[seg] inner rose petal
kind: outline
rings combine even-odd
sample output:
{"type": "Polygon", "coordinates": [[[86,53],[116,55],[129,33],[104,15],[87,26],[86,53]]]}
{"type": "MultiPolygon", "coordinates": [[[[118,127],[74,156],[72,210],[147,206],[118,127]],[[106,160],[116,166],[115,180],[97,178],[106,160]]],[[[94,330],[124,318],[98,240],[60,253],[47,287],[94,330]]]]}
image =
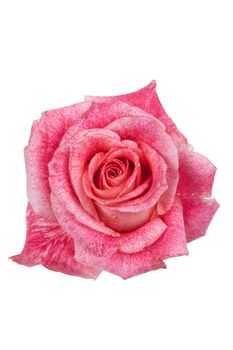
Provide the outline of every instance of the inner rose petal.
{"type": "Polygon", "coordinates": [[[130,192],[135,188],[136,188],[141,179],[141,167],[138,155],[126,148],[120,148],[122,149],[112,150],[106,153],[105,156],[97,155],[90,161],[88,168],[88,179],[86,173],[84,173],[83,180],[83,186],[84,190],[88,196],[97,202],[101,199],[111,199],[122,196],[130,192]],[[112,165],[113,167],[115,177],[111,177],[107,171],[110,172],[112,165]],[[120,169],[116,172],[116,165],[120,169]],[[109,180],[113,180],[111,184],[109,180]],[[116,184],[114,187],[114,179],[116,184]]]}
{"type": "Polygon", "coordinates": [[[117,210],[124,212],[139,212],[155,205],[159,201],[161,196],[167,189],[166,174],[167,168],[165,163],[162,157],[153,149],[145,143],[141,143],[140,147],[141,147],[150,168],[151,174],[151,185],[149,189],[141,195],[139,201],[137,197],[125,201],[109,205],[109,207],[113,207],[117,210]]]}
{"type": "Polygon", "coordinates": [[[156,119],[149,116],[140,116],[136,117],[125,117],[117,120],[108,125],[106,128],[115,132],[123,139],[128,139],[138,142],[136,143],[142,142],[147,143],[151,148],[155,150],[161,155],[167,166],[167,171],[166,178],[168,186],[166,192],[164,192],[157,208],[159,214],[161,215],[167,212],[171,208],[176,191],[179,178],[178,167],[179,166],[177,149],[173,141],[166,131],[156,119]]]}
{"type": "Polygon", "coordinates": [[[105,183],[103,183],[103,179],[105,178],[107,185],[111,187],[112,186],[116,186],[120,184],[128,178],[131,174],[133,170],[133,166],[131,162],[131,166],[128,159],[113,159],[106,163],[102,168],[97,171],[94,177],[94,183],[97,184],[100,189],[105,189],[105,183]]]}

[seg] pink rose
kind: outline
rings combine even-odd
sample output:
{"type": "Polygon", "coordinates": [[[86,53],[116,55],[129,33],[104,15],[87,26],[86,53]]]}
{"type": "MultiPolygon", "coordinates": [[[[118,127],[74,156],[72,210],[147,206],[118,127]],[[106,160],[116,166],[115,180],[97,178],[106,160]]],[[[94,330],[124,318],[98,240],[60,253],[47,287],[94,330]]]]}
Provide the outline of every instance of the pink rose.
{"type": "Polygon", "coordinates": [[[163,109],[155,91],[156,82],[152,81],[149,85],[138,91],[126,95],[110,97],[86,97],[86,101],[67,107],[44,112],[41,118],[33,123],[29,144],[25,149],[28,200],[27,215],[27,234],[25,246],[21,254],[11,257],[18,263],[30,266],[41,264],[50,269],[72,275],[95,278],[104,270],[126,278],[155,269],[167,267],[163,260],[172,257],[188,254],[187,243],[204,235],[210,222],[219,206],[215,199],[211,199],[211,192],[216,168],[207,158],[190,150],[187,141],[163,109]]]}

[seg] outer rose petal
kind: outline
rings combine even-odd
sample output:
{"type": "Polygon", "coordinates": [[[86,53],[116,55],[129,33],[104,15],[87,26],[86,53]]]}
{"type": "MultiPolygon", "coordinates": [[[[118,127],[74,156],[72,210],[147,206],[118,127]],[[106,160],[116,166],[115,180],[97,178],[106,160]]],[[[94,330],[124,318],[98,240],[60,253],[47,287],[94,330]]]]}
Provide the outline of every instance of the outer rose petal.
{"type": "Polygon", "coordinates": [[[161,268],[166,268],[165,263],[161,260],[155,260],[151,254],[147,252],[143,253],[143,258],[141,257],[141,253],[137,253],[129,254],[119,252],[119,253],[113,255],[110,261],[105,265],[104,269],[107,271],[117,275],[125,279],[147,272],[161,268]]]}
{"type": "Polygon", "coordinates": [[[219,205],[215,199],[210,199],[212,192],[212,187],[216,170],[215,166],[206,158],[202,155],[194,152],[190,152],[181,158],[180,163],[180,179],[178,189],[180,193],[184,212],[184,219],[187,241],[191,241],[204,235],[213,217],[219,206],[219,205]]]}
{"type": "Polygon", "coordinates": [[[114,121],[126,117],[124,116],[137,117],[148,117],[154,119],[159,126],[165,131],[165,125],[158,119],[146,112],[137,107],[131,106],[125,103],[121,102],[117,102],[113,104],[101,104],[93,102],[91,106],[75,123],[68,129],[63,138],[60,145],[68,147],[71,142],[78,132],[85,130],[97,128],[104,128],[108,125],[114,121]]]}
{"type": "Polygon", "coordinates": [[[163,267],[166,267],[162,260],[171,257],[183,255],[187,255],[188,253],[186,242],[183,218],[182,206],[179,198],[176,197],[173,206],[169,212],[163,216],[164,221],[167,226],[167,228],[157,241],[156,241],[151,245],[147,247],[142,251],[137,253],[131,254],[117,252],[105,262],[104,269],[110,272],[118,275],[124,278],[128,278],[138,274],[163,267]]]}
{"type": "Polygon", "coordinates": [[[156,82],[154,79],[152,82],[143,88],[131,93],[122,95],[102,97],[90,96],[86,96],[85,100],[94,102],[103,103],[113,103],[119,101],[125,102],[133,106],[136,106],[145,111],[153,115],[159,119],[166,127],[167,131],[170,135],[174,136],[174,140],[178,138],[183,141],[182,142],[186,144],[186,139],[180,132],[177,128],[175,124],[170,118],[165,111],[161,103],[155,90],[156,86],[156,82]]]}
{"type": "Polygon", "coordinates": [[[120,251],[126,253],[133,253],[142,251],[145,247],[149,246],[157,240],[162,235],[165,230],[167,226],[166,225],[161,218],[157,217],[155,217],[155,218],[149,221],[144,225],[137,229],[137,231],[122,235],[121,238],[122,244],[121,242],[120,251]]]}
{"type": "MultiPolygon", "coordinates": [[[[132,266],[133,262],[128,259],[129,256],[135,258],[139,261],[135,254],[131,254],[140,252],[145,248],[149,246],[157,240],[163,233],[166,228],[166,225],[158,216],[139,228],[132,232],[113,238],[108,236],[106,238],[112,238],[112,241],[109,245],[109,241],[106,241],[103,235],[99,242],[95,240],[95,236],[90,236],[86,229],[88,242],[86,242],[85,233],[82,240],[79,238],[75,240],[75,258],[82,263],[96,266],[100,269],[105,269],[106,265],[111,269],[110,264],[111,266],[112,259],[117,261],[119,259],[115,257],[119,255],[122,257],[127,256],[126,260],[127,260],[131,267],[130,268],[132,272],[133,268],[132,266]],[[120,252],[127,253],[132,253],[122,255],[120,252]]],[[[149,257],[145,264],[144,263],[142,258],[141,265],[143,266],[136,266],[136,270],[147,269],[149,262],[152,263],[154,269],[156,265],[158,269],[160,266],[160,262],[155,264],[154,263],[156,259],[152,258],[152,261],[149,257]]],[[[80,236],[80,230],[77,235],[80,236]]]]}
{"type": "Polygon", "coordinates": [[[28,146],[25,149],[25,158],[27,177],[27,186],[28,198],[35,212],[48,218],[55,218],[51,207],[50,198],[50,187],[48,181],[48,164],[52,158],[54,152],[58,146],[65,132],[74,122],[78,120],[83,113],[92,105],[88,102],[83,102],[67,107],[49,111],[43,113],[42,117],[38,121],[34,121],[32,128],[28,146]]]}
{"type": "Polygon", "coordinates": [[[172,207],[170,211],[168,212],[162,217],[167,227],[162,236],[154,243],[150,246],[146,248],[156,259],[160,258],[161,259],[165,259],[169,258],[183,255],[187,255],[188,253],[183,216],[183,212],[182,205],[180,198],[176,196],[172,207]]]}
{"type": "Polygon", "coordinates": [[[34,212],[31,205],[29,203],[27,210],[27,236],[24,248],[21,254],[11,257],[11,259],[20,264],[28,266],[32,266],[40,264],[43,265],[49,269],[71,275],[79,276],[87,278],[96,278],[101,271],[95,267],[86,265],[78,262],[74,259],[74,242],[72,237],[68,236],[58,224],[54,221],[50,221],[34,212]]]}

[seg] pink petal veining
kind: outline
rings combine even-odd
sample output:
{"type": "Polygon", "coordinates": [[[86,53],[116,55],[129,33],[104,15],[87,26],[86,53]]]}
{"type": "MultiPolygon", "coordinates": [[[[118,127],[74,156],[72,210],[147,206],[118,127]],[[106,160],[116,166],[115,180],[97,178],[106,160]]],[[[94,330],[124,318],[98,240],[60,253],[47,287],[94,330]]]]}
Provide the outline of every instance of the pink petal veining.
{"type": "Polygon", "coordinates": [[[27,234],[25,246],[21,254],[11,257],[11,259],[20,264],[28,266],[34,266],[40,264],[52,270],[72,275],[88,278],[96,278],[101,271],[97,268],[93,266],[89,266],[76,261],[74,258],[75,251],[73,238],[67,235],[57,222],[53,221],[53,222],[39,215],[34,212],[31,205],[29,203],[27,210],[27,234]]]}
{"type": "Polygon", "coordinates": [[[91,103],[82,102],[71,106],[44,112],[39,120],[34,122],[32,128],[28,146],[25,149],[25,160],[27,176],[27,188],[28,198],[34,209],[37,213],[49,218],[55,218],[51,207],[50,196],[50,188],[48,180],[48,165],[66,130],[77,121],[86,110],[90,107],[91,103]]]}

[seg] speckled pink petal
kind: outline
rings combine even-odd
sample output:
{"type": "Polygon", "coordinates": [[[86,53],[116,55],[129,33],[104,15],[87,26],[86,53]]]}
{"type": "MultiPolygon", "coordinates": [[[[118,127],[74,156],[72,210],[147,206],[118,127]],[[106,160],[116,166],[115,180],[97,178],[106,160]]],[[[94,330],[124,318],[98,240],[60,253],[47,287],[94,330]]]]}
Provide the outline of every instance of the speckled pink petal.
{"type": "Polygon", "coordinates": [[[120,236],[112,236],[108,234],[103,233],[97,230],[92,229],[84,224],[81,224],[70,211],[66,210],[63,205],[59,199],[59,197],[54,201],[52,193],[52,201],[56,203],[56,205],[54,208],[55,215],[60,218],[61,223],[59,222],[64,230],[72,237],[73,237],[76,244],[81,245],[87,250],[88,254],[101,258],[105,257],[110,256],[118,250],[119,244],[118,244],[120,236]]]}
{"type": "Polygon", "coordinates": [[[142,253],[137,253],[129,254],[119,252],[115,254],[105,263],[104,268],[107,271],[117,275],[125,279],[130,278],[137,275],[161,268],[166,268],[165,263],[161,260],[155,260],[153,256],[150,253],[146,252],[143,255],[143,259],[141,256],[142,253]]]}
{"type": "Polygon", "coordinates": [[[146,208],[136,212],[132,210],[133,211],[123,211],[119,210],[119,206],[115,207],[108,207],[98,204],[96,206],[99,216],[100,220],[104,222],[106,225],[115,231],[120,233],[134,230],[145,224],[150,218],[153,212],[154,207],[146,208]]]}
{"type": "Polygon", "coordinates": [[[165,230],[167,226],[166,225],[161,218],[157,217],[155,217],[155,218],[149,221],[144,225],[140,227],[135,231],[128,233],[125,234],[121,236],[121,242],[119,251],[126,253],[133,253],[142,251],[145,247],[149,246],[157,240],[162,234],[165,230]]]}
{"type": "Polygon", "coordinates": [[[207,228],[219,206],[219,205],[215,199],[211,199],[212,191],[212,187],[216,170],[215,166],[205,157],[202,155],[194,152],[190,152],[183,156],[180,162],[180,179],[178,189],[180,193],[184,212],[184,219],[187,241],[191,241],[202,236],[206,233],[207,228]]]}
{"type": "Polygon", "coordinates": [[[161,196],[158,207],[158,213],[162,214],[169,210],[173,202],[176,191],[179,176],[178,171],[178,157],[177,150],[171,138],[160,126],[156,119],[152,117],[139,116],[137,117],[126,117],[115,121],[108,125],[106,128],[115,132],[123,139],[129,139],[134,141],[138,143],[143,142],[148,144],[152,148],[158,152],[164,160],[167,166],[167,180],[168,188],[166,192],[161,196]]]}
{"type": "Polygon", "coordinates": [[[177,128],[175,124],[170,118],[165,111],[160,101],[156,92],[156,82],[154,79],[152,82],[143,88],[131,93],[122,95],[101,97],[99,96],[86,96],[84,100],[100,103],[114,103],[118,101],[126,102],[128,104],[139,107],[141,109],[153,115],[159,119],[166,127],[167,131],[170,135],[174,136],[174,139],[178,138],[182,140],[186,144],[187,140],[180,132],[177,128]]]}
{"type": "Polygon", "coordinates": [[[42,116],[38,121],[34,121],[32,128],[28,146],[25,149],[25,160],[27,176],[27,189],[29,202],[31,203],[35,212],[49,218],[55,218],[51,207],[50,198],[50,187],[48,181],[48,164],[51,159],[63,136],[66,131],[74,122],[78,120],[83,113],[90,107],[91,103],[87,102],[83,102],[67,107],[44,112],[42,116]]]}
{"type": "Polygon", "coordinates": [[[145,249],[150,252],[155,259],[165,259],[178,256],[187,255],[188,253],[184,224],[182,204],[180,198],[176,196],[172,207],[169,212],[162,216],[163,220],[167,226],[166,230],[164,232],[158,240],[150,246],[145,249]]]}
{"type": "Polygon", "coordinates": [[[182,207],[180,199],[176,197],[173,205],[169,212],[162,217],[167,227],[156,241],[150,245],[146,247],[140,252],[131,254],[119,252],[114,254],[105,262],[104,269],[110,272],[118,275],[125,279],[157,268],[166,267],[162,260],[172,257],[184,255],[188,254],[184,227],[182,207]]]}
{"type": "MultiPolygon", "coordinates": [[[[71,182],[74,190],[80,202],[82,208],[94,218],[98,221],[98,215],[91,199],[86,195],[82,182],[82,178],[88,163],[91,158],[98,152],[106,152],[112,148],[119,148],[124,146],[121,143],[118,135],[112,132],[106,132],[106,130],[100,129],[91,129],[88,131],[78,133],[73,144],[70,148],[69,159],[69,173],[71,182]]],[[[53,161],[59,163],[59,158],[56,154],[49,167],[53,167],[53,161]]],[[[55,188],[51,178],[51,188],[55,188]]],[[[60,189],[56,186],[56,192],[60,189]]],[[[85,222],[86,224],[87,217],[85,217],[85,222]]],[[[57,183],[57,179],[55,179],[56,185],[57,183]]],[[[84,223],[83,220],[79,222],[84,223]]],[[[62,178],[59,179],[62,181],[62,178]]]]}
{"type": "Polygon", "coordinates": [[[131,106],[125,103],[121,102],[117,102],[113,104],[101,104],[93,102],[90,107],[67,131],[61,141],[61,146],[66,146],[70,144],[78,132],[89,129],[98,128],[104,128],[111,123],[116,120],[123,118],[127,116],[134,117],[148,117],[154,119],[159,126],[165,131],[165,125],[158,119],[146,112],[137,107],[131,106]]]}
{"type": "Polygon", "coordinates": [[[74,242],[73,238],[66,234],[56,221],[51,221],[39,215],[34,212],[31,205],[29,203],[27,210],[27,234],[25,246],[21,254],[11,257],[11,259],[20,264],[28,266],[43,265],[49,269],[71,275],[79,276],[87,278],[96,278],[100,273],[102,271],[93,266],[89,266],[78,262],[74,259],[74,242]]]}
{"type": "MultiPolygon", "coordinates": [[[[52,160],[49,165],[49,181],[51,189],[51,200],[52,206],[59,224],[63,227],[64,222],[67,220],[67,215],[69,212],[73,215],[72,217],[74,222],[78,222],[101,232],[112,235],[119,235],[101,222],[95,219],[95,213],[93,211],[91,216],[81,205],[79,199],[75,193],[70,180],[69,165],[69,148],[59,146],[54,155],[52,160]]],[[[103,148],[108,146],[103,140],[105,134],[103,130],[99,130],[98,132],[94,133],[91,139],[93,143],[95,141],[103,144],[103,148]]],[[[86,157],[88,149],[84,148],[83,151],[86,157]]],[[[108,139],[109,145],[115,140],[111,139],[108,139]]],[[[86,136],[87,140],[89,139],[90,131],[86,136]]],[[[114,133],[108,133],[112,135],[114,133]]]]}
{"type": "MultiPolygon", "coordinates": [[[[115,259],[115,253],[119,252],[128,253],[127,256],[139,252],[156,241],[162,234],[166,228],[166,224],[158,217],[157,217],[147,223],[136,230],[127,234],[124,234],[119,237],[115,237],[112,241],[112,250],[107,250],[102,248],[105,246],[101,245],[102,249],[96,250],[90,249],[89,245],[85,244],[85,241],[76,241],[75,248],[75,258],[79,261],[86,264],[94,265],[100,269],[104,268],[106,264],[110,266],[109,261],[113,255],[113,259],[115,259]],[[103,250],[105,252],[103,255],[103,250]]],[[[142,264],[145,268],[145,266],[142,260],[142,264]]]]}

